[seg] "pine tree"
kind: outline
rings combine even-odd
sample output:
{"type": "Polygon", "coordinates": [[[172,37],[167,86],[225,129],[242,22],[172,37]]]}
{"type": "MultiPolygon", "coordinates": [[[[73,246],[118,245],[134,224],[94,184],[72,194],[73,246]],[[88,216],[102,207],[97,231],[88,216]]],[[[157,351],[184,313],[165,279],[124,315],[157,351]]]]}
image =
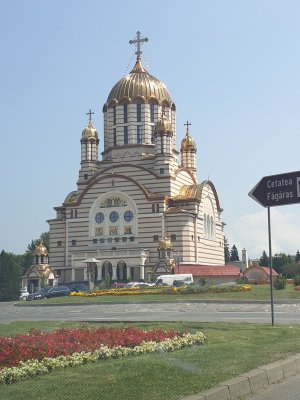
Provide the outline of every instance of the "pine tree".
{"type": "Polygon", "coordinates": [[[259,266],[262,266],[267,267],[268,265],[268,261],[269,259],[265,251],[263,251],[263,253],[261,257],[260,256],[259,266]]]}
{"type": "Polygon", "coordinates": [[[238,251],[235,245],[233,245],[231,249],[230,256],[230,261],[239,261],[239,258],[238,251]]]}
{"type": "Polygon", "coordinates": [[[227,240],[224,236],[224,250],[225,264],[229,262],[230,260],[230,256],[229,245],[227,240]]]}
{"type": "Polygon", "coordinates": [[[295,261],[298,263],[300,263],[300,254],[299,250],[297,250],[295,258],[295,261]]]}

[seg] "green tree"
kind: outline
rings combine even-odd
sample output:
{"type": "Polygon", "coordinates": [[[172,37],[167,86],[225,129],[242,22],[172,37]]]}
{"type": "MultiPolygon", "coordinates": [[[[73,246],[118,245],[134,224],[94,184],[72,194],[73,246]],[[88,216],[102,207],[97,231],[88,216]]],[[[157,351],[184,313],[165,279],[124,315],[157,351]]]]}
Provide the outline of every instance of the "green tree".
{"type": "Polygon", "coordinates": [[[274,269],[278,274],[282,274],[285,266],[290,264],[288,256],[284,253],[278,253],[280,254],[275,254],[273,258],[273,267],[274,269]]]}
{"type": "Polygon", "coordinates": [[[22,274],[22,257],[18,255],[14,255],[13,253],[6,253],[3,249],[0,254],[0,301],[5,301],[16,300],[19,298],[20,290],[20,282],[22,274]]]}
{"type": "Polygon", "coordinates": [[[300,263],[300,253],[298,249],[295,256],[295,261],[298,263],[300,263]]]}
{"type": "Polygon", "coordinates": [[[239,256],[238,251],[235,245],[233,245],[230,252],[230,261],[239,261],[239,256]]]}
{"type": "Polygon", "coordinates": [[[269,263],[269,258],[264,250],[263,253],[261,257],[260,256],[259,266],[262,266],[267,267],[269,263]]]}
{"type": "Polygon", "coordinates": [[[276,276],[273,282],[273,287],[278,290],[284,289],[286,286],[286,278],[280,275],[279,275],[277,276],[276,276]]]}
{"type": "Polygon", "coordinates": [[[230,260],[230,256],[229,245],[227,240],[224,236],[224,250],[225,264],[229,262],[230,260]]]}

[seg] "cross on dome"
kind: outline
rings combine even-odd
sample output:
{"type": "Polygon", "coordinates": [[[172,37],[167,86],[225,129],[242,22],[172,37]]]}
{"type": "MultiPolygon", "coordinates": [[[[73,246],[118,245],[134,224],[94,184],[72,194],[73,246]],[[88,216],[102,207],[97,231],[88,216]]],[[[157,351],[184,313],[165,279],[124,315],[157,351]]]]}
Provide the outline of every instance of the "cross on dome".
{"type": "Polygon", "coordinates": [[[137,60],[140,60],[141,58],[142,51],[141,50],[141,44],[148,41],[148,39],[147,37],[143,38],[141,38],[141,33],[142,32],[138,31],[136,33],[136,39],[132,40],[129,41],[130,44],[136,44],[137,47],[137,51],[135,53],[137,56],[137,60]]]}
{"type": "Polygon", "coordinates": [[[92,116],[91,118],[91,116],[95,113],[91,111],[91,110],[90,108],[88,113],[85,114],[88,115],[89,115],[89,123],[91,123],[92,116]]]}
{"type": "Polygon", "coordinates": [[[188,122],[190,121],[187,120],[186,124],[183,125],[187,127],[187,135],[189,132],[189,126],[192,124],[188,122]]]}

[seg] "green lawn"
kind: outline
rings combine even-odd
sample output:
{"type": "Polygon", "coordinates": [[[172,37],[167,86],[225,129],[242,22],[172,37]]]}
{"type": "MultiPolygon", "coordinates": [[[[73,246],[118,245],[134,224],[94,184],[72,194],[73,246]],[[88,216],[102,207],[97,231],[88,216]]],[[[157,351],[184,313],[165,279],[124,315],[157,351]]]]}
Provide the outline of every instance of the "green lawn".
{"type": "MultiPolygon", "coordinates": [[[[270,300],[270,287],[267,285],[252,285],[252,290],[250,291],[233,293],[217,293],[195,294],[171,294],[161,295],[157,294],[153,295],[117,296],[81,297],[69,297],[41,300],[37,300],[29,302],[23,301],[19,301],[15,304],[19,306],[37,306],[43,304],[77,304],[75,303],[84,304],[82,303],[90,304],[110,302],[119,303],[117,302],[122,302],[157,301],[175,301],[182,300],[180,301],[189,300],[187,301],[196,300],[234,300],[238,301],[257,300],[270,300]]],[[[274,300],[284,300],[288,302],[289,300],[300,299],[300,291],[296,291],[293,285],[289,284],[284,290],[273,290],[274,300]]]]}
{"type": "MultiPolygon", "coordinates": [[[[147,328],[158,326],[165,328],[171,327],[178,330],[201,331],[207,335],[209,341],[203,346],[183,350],[172,353],[164,353],[112,360],[101,361],[97,363],[57,370],[47,375],[9,385],[0,386],[0,398],[7,400],[20,400],[26,398],[44,400],[49,399],[65,400],[78,398],[92,400],[100,399],[107,400],[164,400],[179,399],[184,396],[196,393],[214,386],[218,383],[262,365],[266,364],[300,351],[300,326],[274,326],[255,324],[201,323],[145,323],[134,324],[140,327],[147,328]]],[[[44,329],[52,329],[61,326],[73,326],[78,324],[70,323],[36,322],[27,324],[18,322],[7,325],[0,325],[0,335],[14,334],[25,331],[33,327],[40,327],[44,329]]]]}

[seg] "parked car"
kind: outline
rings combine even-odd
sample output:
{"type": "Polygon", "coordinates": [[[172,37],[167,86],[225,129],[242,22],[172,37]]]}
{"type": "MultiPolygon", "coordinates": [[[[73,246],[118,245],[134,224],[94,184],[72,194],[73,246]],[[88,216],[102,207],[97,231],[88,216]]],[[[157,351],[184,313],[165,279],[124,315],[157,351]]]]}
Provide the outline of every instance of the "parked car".
{"type": "Polygon", "coordinates": [[[86,284],[82,283],[74,283],[70,284],[66,284],[65,286],[69,288],[72,292],[89,292],[90,290],[88,286],[86,284]]]}
{"type": "Polygon", "coordinates": [[[152,286],[153,286],[153,284],[144,282],[130,282],[124,287],[129,288],[146,288],[152,286]]]}
{"type": "Polygon", "coordinates": [[[111,284],[111,288],[122,288],[126,287],[126,283],[122,282],[114,282],[111,284]]]}
{"type": "Polygon", "coordinates": [[[27,289],[27,288],[21,288],[20,291],[20,300],[27,300],[28,295],[29,297],[29,293],[27,289]]]}
{"type": "Polygon", "coordinates": [[[51,298],[55,297],[68,296],[71,291],[69,287],[63,286],[50,286],[42,288],[38,291],[28,295],[27,299],[28,301],[40,299],[51,298]]]}

